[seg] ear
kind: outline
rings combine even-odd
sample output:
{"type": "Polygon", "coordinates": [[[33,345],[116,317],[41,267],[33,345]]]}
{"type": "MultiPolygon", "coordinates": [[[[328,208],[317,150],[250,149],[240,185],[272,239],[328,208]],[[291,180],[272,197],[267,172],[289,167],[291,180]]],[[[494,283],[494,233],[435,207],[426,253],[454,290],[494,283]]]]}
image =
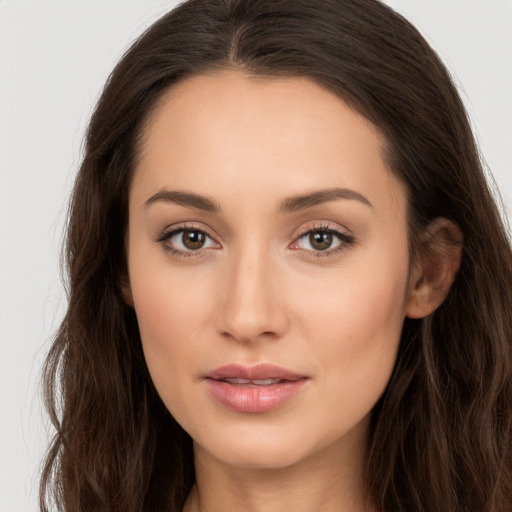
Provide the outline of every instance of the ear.
{"type": "Polygon", "coordinates": [[[123,274],[118,281],[118,285],[122,295],[125,302],[128,306],[134,307],[133,297],[131,288],[128,276],[123,274]]]}
{"type": "Polygon", "coordinates": [[[406,308],[406,316],[410,318],[423,318],[434,312],[444,301],[450,290],[460,266],[463,243],[463,236],[458,226],[454,223],[445,218],[437,218],[428,225],[420,237],[419,246],[411,271],[406,308]]]}

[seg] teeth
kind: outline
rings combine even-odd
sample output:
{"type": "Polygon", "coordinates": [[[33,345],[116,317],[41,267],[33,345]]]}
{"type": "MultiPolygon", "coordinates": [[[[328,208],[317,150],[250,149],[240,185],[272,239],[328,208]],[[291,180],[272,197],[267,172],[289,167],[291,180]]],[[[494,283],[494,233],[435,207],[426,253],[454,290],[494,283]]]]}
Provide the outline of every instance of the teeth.
{"type": "Polygon", "coordinates": [[[251,383],[251,381],[246,379],[236,378],[226,378],[225,381],[232,384],[247,384],[251,383]]]}
{"type": "Polygon", "coordinates": [[[255,379],[253,380],[237,378],[226,378],[225,381],[231,384],[252,384],[260,386],[265,386],[275,384],[281,382],[281,379],[255,379]]]}

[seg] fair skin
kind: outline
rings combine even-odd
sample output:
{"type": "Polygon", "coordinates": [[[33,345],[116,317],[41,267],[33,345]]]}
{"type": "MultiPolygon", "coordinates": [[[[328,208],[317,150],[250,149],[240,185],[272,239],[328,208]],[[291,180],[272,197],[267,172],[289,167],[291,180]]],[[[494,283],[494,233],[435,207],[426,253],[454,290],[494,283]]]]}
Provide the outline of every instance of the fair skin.
{"type": "Polygon", "coordinates": [[[124,288],[126,300],[135,307],[148,369],[164,404],[194,440],[196,483],[184,511],[311,512],[360,512],[372,510],[363,498],[363,465],[370,413],[388,383],[396,357],[404,317],[420,317],[432,312],[447,294],[458,265],[459,254],[445,241],[458,235],[453,225],[441,218],[432,225],[424,241],[445,255],[432,263],[432,257],[409,261],[405,192],[383,159],[383,138],[375,127],[334,95],[306,78],[256,78],[239,71],[226,71],[186,79],[165,94],[144,130],[141,154],[130,190],[128,244],[129,285],[124,288]],[[263,362],[279,366],[301,378],[294,393],[268,410],[264,388],[275,389],[276,382],[221,382],[234,403],[249,401],[254,411],[227,405],[212,392],[212,371],[233,362],[247,369],[263,362]]]}

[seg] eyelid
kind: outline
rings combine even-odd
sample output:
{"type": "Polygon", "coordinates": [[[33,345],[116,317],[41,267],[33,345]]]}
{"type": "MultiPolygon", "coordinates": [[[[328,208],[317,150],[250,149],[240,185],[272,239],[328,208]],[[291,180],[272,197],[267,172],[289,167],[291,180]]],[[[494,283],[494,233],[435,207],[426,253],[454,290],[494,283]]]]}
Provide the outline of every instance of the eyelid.
{"type": "Polygon", "coordinates": [[[350,238],[354,238],[350,230],[335,223],[328,221],[313,221],[315,222],[309,223],[305,226],[300,228],[295,236],[295,240],[311,232],[316,230],[321,231],[325,231],[341,235],[339,236],[350,238]]]}
{"type": "Polygon", "coordinates": [[[322,221],[311,224],[306,227],[302,228],[294,238],[293,242],[289,246],[290,249],[302,252],[304,254],[308,257],[312,257],[316,258],[321,257],[327,257],[332,256],[340,251],[345,250],[356,243],[356,239],[350,231],[345,228],[342,228],[327,221],[322,221]],[[322,231],[330,233],[337,237],[341,242],[334,247],[324,250],[317,250],[305,249],[298,247],[292,247],[295,245],[305,236],[314,231],[322,231]]]}
{"type": "Polygon", "coordinates": [[[180,224],[172,225],[167,227],[155,237],[155,241],[160,244],[161,244],[165,251],[175,256],[188,257],[195,257],[204,255],[205,252],[213,249],[217,250],[222,246],[210,232],[208,228],[202,225],[200,226],[194,223],[185,222],[180,224]],[[202,233],[217,245],[217,247],[206,247],[195,250],[185,250],[175,247],[170,247],[167,243],[172,237],[179,233],[187,230],[200,232],[202,233]]]}

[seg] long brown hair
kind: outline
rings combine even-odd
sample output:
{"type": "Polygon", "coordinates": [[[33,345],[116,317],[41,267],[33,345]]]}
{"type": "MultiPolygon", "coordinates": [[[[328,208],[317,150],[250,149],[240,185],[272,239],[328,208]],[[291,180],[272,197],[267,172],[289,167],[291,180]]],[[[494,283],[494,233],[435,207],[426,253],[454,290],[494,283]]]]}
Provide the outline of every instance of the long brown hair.
{"type": "Polygon", "coordinates": [[[180,511],[194,481],[191,441],[164,406],[153,387],[144,359],[135,313],[124,301],[119,285],[126,273],[124,237],[126,233],[128,192],[143,124],[165,90],[188,76],[231,67],[256,75],[308,77],[335,93],[379,128],[387,143],[386,157],[392,170],[403,183],[408,197],[411,248],[420,230],[436,217],[445,217],[458,224],[464,236],[463,262],[450,294],[438,310],[423,320],[405,320],[397,361],[389,385],[374,410],[367,459],[367,493],[373,505],[382,512],[510,512],[512,508],[512,255],[506,231],[486,182],[464,107],[442,62],[413,26],[378,0],[188,0],[156,22],[129,49],[111,75],[89,124],[83,161],[77,177],[70,207],[66,251],[69,307],[45,364],[44,374],[45,398],[56,433],[47,455],[40,486],[41,509],[46,511],[52,502],[64,511],[180,511]]]}

